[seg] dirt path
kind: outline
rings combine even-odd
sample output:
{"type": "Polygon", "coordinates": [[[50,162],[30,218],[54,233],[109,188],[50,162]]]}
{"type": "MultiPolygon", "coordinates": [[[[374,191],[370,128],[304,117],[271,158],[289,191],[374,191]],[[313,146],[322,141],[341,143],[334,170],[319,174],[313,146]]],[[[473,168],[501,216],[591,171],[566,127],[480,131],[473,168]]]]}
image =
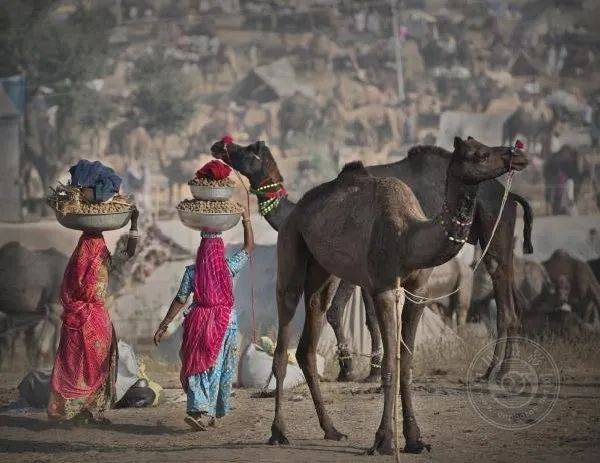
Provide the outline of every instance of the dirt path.
{"type": "MultiPolygon", "coordinates": [[[[273,399],[250,398],[250,390],[237,390],[232,413],[221,422],[218,428],[204,433],[191,433],[182,421],[185,403],[167,403],[155,409],[113,410],[106,415],[114,422],[109,427],[63,428],[48,423],[44,413],[0,412],[0,462],[7,462],[148,462],[197,462],[202,461],[299,462],[394,461],[389,457],[366,457],[363,452],[371,444],[380,416],[383,398],[371,386],[355,383],[338,384],[326,382],[324,389],[331,415],[338,428],[349,435],[348,441],[336,442],[324,441],[306,387],[288,393],[285,405],[288,421],[288,436],[292,443],[289,447],[270,447],[266,445],[274,406],[273,399]]],[[[436,377],[421,379],[414,384],[416,408],[424,439],[433,446],[431,452],[420,455],[403,455],[403,462],[522,462],[600,461],[600,377],[569,377],[561,388],[560,397],[552,411],[542,422],[524,431],[507,431],[489,425],[480,418],[469,403],[465,387],[458,380],[436,377]]],[[[16,397],[16,375],[3,374],[0,383],[0,405],[16,397]]],[[[163,378],[168,397],[177,397],[176,377],[163,378]]]]}

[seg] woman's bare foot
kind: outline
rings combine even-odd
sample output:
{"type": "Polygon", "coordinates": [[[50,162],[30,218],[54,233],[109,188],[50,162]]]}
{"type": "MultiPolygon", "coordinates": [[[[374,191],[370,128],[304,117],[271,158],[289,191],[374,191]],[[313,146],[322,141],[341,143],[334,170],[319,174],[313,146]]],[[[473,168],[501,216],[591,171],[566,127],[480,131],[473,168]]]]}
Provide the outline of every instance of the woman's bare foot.
{"type": "Polygon", "coordinates": [[[206,425],[202,420],[201,415],[195,416],[187,415],[184,420],[194,431],[206,431],[207,429],[206,425]]]}
{"type": "Polygon", "coordinates": [[[72,424],[74,426],[81,426],[86,425],[92,422],[93,422],[93,418],[92,414],[88,411],[84,410],[69,420],[68,419],[68,423],[72,424]]]}
{"type": "Polygon", "coordinates": [[[93,424],[100,425],[111,425],[112,423],[109,419],[103,416],[99,416],[97,417],[92,417],[89,422],[93,424]]]}

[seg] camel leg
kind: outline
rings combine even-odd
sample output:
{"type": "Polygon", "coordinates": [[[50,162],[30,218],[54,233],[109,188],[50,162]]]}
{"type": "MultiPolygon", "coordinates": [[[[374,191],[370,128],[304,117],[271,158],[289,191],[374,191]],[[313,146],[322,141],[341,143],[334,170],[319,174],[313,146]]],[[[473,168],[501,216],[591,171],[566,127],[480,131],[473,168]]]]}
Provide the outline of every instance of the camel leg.
{"type": "Polygon", "coordinates": [[[354,290],[354,286],[341,280],[334,296],[330,307],[327,311],[327,319],[333,330],[337,341],[340,370],[337,381],[351,381],[352,361],[351,354],[349,350],[348,343],[342,328],[342,320],[345,308],[352,295],[354,290]]]}
{"type": "Polygon", "coordinates": [[[411,387],[412,379],[411,377],[413,356],[417,329],[424,309],[424,305],[406,301],[402,313],[402,338],[405,342],[401,347],[400,378],[400,389],[402,405],[403,419],[403,433],[406,441],[404,451],[408,453],[421,453],[424,448],[429,448],[428,444],[422,443],[420,430],[414,415],[414,410],[411,387]]]}
{"type": "MultiPolygon", "coordinates": [[[[458,292],[454,294],[450,297],[450,302],[451,310],[449,311],[450,319],[452,319],[454,313],[456,313],[456,326],[458,327],[466,325],[471,298],[471,288],[460,288],[458,292]]],[[[460,284],[465,280],[461,279],[460,284]]]]}
{"type": "MultiPolygon", "coordinates": [[[[405,446],[404,451],[408,453],[421,453],[424,448],[430,450],[430,446],[422,441],[419,427],[415,417],[411,390],[413,353],[414,353],[417,329],[425,307],[423,304],[416,304],[406,299],[402,312],[402,338],[404,342],[401,346],[400,373],[400,389],[403,417],[403,434],[405,438],[405,446]]],[[[424,287],[431,272],[430,270],[421,270],[415,279],[405,284],[407,290],[421,296],[425,295],[424,287]]]]}
{"type": "Polygon", "coordinates": [[[305,308],[306,312],[304,328],[298,346],[296,357],[307,381],[318,417],[320,425],[324,432],[324,438],[328,440],[340,440],[348,437],[336,430],[326,411],[320,388],[316,360],[316,352],[324,316],[327,307],[327,303],[332,294],[332,284],[333,278],[313,259],[309,264],[305,288],[305,308]]]}
{"type": "MultiPolygon", "coordinates": [[[[519,329],[519,323],[516,310],[513,291],[514,281],[513,261],[514,257],[513,248],[513,241],[516,217],[516,204],[513,200],[506,203],[501,221],[491,243],[489,250],[484,259],[485,266],[492,279],[497,309],[497,340],[490,364],[482,379],[487,380],[500,366],[499,377],[505,374],[510,367],[510,362],[513,357],[513,351],[514,337],[518,335],[519,329]]],[[[481,223],[480,243],[483,248],[491,237],[491,232],[497,216],[493,216],[481,223]]]]}
{"type": "Polygon", "coordinates": [[[285,230],[288,226],[293,227],[288,222],[279,233],[278,248],[278,266],[277,289],[278,321],[279,326],[277,342],[273,360],[272,372],[276,380],[275,403],[275,414],[271,429],[272,435],[268,444],[290,444],[285,434],[285,424],[282,411],[283,395],[283,385],[287,368],[288,352],[287,352],[291,335],[291,323],[304,288],[308,251],[302,238],[296,230],[285,230]]]}
{"type": "Polygon", "coordinates": [[[362,382],[375,382],[381,378],[382,346],[381,334],[379,329],[376,311],[372,297],[363,289],[361,289],[362,298],[365,306],[366,318],[366,324],[371,337],[371,350],[370,373],[362,382]]]}
{"type": "Polygon", "coordinates": [[[396,399],[395,388],[398,372],[396,366],[397,342],[397,335],[396,316],[402,316],[396,313],[396,298],[394,289],[374,295],[374,303],[383,341],[384,351],[382,366],[382,386],[384,397],[384,407],[380,425],[375,435],[374,445],[368,450],[368,454],[381,454],[390,455],[394,453],[394,429],[393,425],[395,401],[396,399]]]}
{"type": "Polygon", "coordinates": [[[494,371],[499,367],[497,378],[500,378],[508,372],[510,367],[510,362],[513,357],[514,337],[518,335],[518,331],[519,324],[515,306],[515,300],[513,290],[513,274],[512,251],[511,252],[510,260],[506,259],[500,260],[489,254],[484,258],[484,262],[492,279],[497,308],[497,336],[498,342],[496,343],[490,364],[483,378],[487,380],[494,371]]]}

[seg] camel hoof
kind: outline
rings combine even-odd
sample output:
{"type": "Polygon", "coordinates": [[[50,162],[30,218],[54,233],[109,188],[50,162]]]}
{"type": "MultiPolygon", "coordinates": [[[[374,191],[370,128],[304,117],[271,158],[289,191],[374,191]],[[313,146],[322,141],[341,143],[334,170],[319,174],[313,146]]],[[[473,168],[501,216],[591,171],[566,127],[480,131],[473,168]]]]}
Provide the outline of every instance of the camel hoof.
{"type": "Polygon", "coordinates": [[[428,444],[423,443],[421,440],[416,440],[418,441],[408,442],[407,440],[404,450],[405,453],[418,454],[422,453],[422,452],[425,448],[429,453],[431,450],[431,446],[428,444]]]}
{"type": "Polygon", "coordinates": [[[269,445],[289,445],[290,443],[286,436],[281,436],[277,437],[272,435],[268,442],[269,445]]]}
{"type": "Polygon", "coordinates": [[[345,358],[340,360],[339,361],[340,371],[336,381],[340,382],[345,382],[352,381],[352,358],[345,358]]]}
{"type": "Polygon", "coordinates": [[[274,428],[273,430],[272,428],[272,435],[268,441],[269,445],[289,445],[290,443],[286,436],[278,429],[274,428]]]}
{"type": "Polygon", "coordinates": [[[336,380],[338,382],[349,382],[353,380],[351,375],[351,371],[344,369],[340,369],[340,372],[336,380]]]}
{"type": "Polygon", "coordinates": [[[393,439],[387,432],[385,436],[381,437],[376,434],[375,442],[373,446],[367,451],[367,455],[373,455],[377,454],[382,455],[394,455],[395,451],[393,439]]]}
{"type": "Polygon", "coordinates": [[[377,383],[381,381],[381,374],[375,375],[370,374],[370,375],[360,381],[362,383],[377,383]]]}
{"type": "Polygon", "coordinates": [[[330,430],[325,432],[324,439],[327,440],[341,441],[343,439],[347,440],[348,436],[345,434],[341,433],[334,428],[330,430]]]}

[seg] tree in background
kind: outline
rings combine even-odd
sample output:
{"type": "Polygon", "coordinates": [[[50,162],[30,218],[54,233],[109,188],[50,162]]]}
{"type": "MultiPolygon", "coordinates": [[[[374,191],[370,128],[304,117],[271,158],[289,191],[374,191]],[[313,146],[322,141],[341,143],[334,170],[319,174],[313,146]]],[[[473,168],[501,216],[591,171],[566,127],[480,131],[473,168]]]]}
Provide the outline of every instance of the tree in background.
{"type": "Polygon", "coordinates": [[[132,96],[132,104],[138,114],[139,122],[151,135],[164,139],[168,136],[184,129],[194,115],[197,97],[194,93],[193,86],[187,75],[182,72],[177,63],[166,55],[163,49],[156,49],[143,55],[135,61],[134,66],[129,78],[135,89],[132,96]]]}
{"type": "Polygon", "coordinates": [[[110,30],[114,24],[113,16],[108,6],[95,6],[90,2],[79,2],[75,4],[49,0],[6,0],[0,3],[0,77],[24,74],[27,78],[29,109],[26,115],[26,130],[25,165],[32,164],[39,173],[45,190],[70,160],[81,136],[81,132],[100,122],[107,122],[107,104],[100,105],[94,94],[84,86],[89,81],[107,75],[111,70],[109,57],[112,51],[109,41],[110,30]],[[92,118],[81,116],[82,107],[93,108],[94,103],[103,110],[92,118]],[[57,109],[51,115],[39,113],[53,107],[57,109]],[[36,116],[40,120],[30,120],[36,116]]]}

